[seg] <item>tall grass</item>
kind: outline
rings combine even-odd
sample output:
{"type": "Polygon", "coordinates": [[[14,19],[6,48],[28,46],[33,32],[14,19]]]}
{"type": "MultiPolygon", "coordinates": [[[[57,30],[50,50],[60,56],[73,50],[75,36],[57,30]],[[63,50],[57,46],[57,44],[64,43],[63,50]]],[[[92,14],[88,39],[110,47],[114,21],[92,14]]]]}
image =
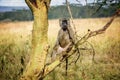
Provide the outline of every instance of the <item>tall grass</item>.
{"type": "MultiPolygon", "coordinates": [[[[52,72],[44,79],[47,80],[119,80],[120,78],[120,52],[120,35],[119,37],[120,31],[120,18],[117,18],[112,24],[110,27],[104,34],[98,35],[89,39],[88,41],[94,46],[95,53],[95,62],[92,61],[92,50],[81,50],[81,54],[80,58],[77,62],[77,64],[75,64],[73,63],[68,66],[68,76],[65,76],[65,62],[63,63],[52,72]]],[[[0,23],[0,80],[18,80],[24,69],[29,59],[29,56],[31,52],[31,39],[32,23],[34,22],[9,22],[7,23],[0,23]]],[[[94,30],[98,29],[105,25],[108,22],[109,18],[97,18],[95,19],[76,19],[74,22],[76,26],[77,30],[77,33],[81,36],[83,36],[87,31],[87,29],[94,30]]],[[[49,29],[48,33],[49,41],[48,39],[51,48],[53,47],[56,40],[58,31],[60,27],[59,26],[59,21],[57,20],[50,20],[49,23],[49,29]]],[[[76,59],[77,54],[74,54],[69,60],[69,62],[76,59]]],[[[86,43],[80,46],[83,47],[90,48],[90,46],[86,43]]],[[[49,60],[50,59],[49,57],[51,56],[48,56],[49,60]]]]}
{"type": "Polygon", "coordinates": [[[109,39],[109,40],[102,41],[100,44],[94,42],[92,43],[94,46],[96,54],[95,57],[95,62],[92,61],[92,56],[90,51],[81,51],[81,56],[77,63],[78,64],[74,64],[74,63],[70,65],[69,64],[68,73],[67,79],[66,79],[65,72],[65,62],[59,67],[57,68],[45,78],[45,80],[119,80],[120,78],[120,59],[119,61],[120,57],[120,40],[117,40],[119,41],[109,39]]]}
{"type": "Polygon", "coordinates": [[[0,80],[18,80],[19,77],[22,73],[24,69],[26,64],[27,64],[29,58],[30,48],[31,50],[30,44],[31,44],[29,39],[31,38],[29,36],[25,38],[29,38],[27,39],[26,39],[19,35],[13,34],[3,34],[1,35],[0,33],[1,38],[0,39],[0,80]]]}

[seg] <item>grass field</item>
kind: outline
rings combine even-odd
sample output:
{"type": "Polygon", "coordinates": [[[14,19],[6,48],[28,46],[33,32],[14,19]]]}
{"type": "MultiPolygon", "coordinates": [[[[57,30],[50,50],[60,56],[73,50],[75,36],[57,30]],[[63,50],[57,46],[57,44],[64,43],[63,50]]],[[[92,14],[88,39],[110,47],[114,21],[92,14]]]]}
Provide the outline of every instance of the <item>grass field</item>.
{"type": "MultiPolygon", "coordinates": [[[[104,34],[98,35],[93,37],[88,40],[93,46],[96,54],[95,57],[95,62],[92,62],[92,50],[81,50],[81,56],[76,65],[73,62],[70,66],[69,64],[68,72],[68,76],[65,76],[65,65],[64,63],[58,67],[44,79],[47,80],[120,80],[120,33],[120,18],[116,18],[112,24],[107,30],[104,34]]],[[[32,26],[33,22],[32,21],[28,22],[27,21],[25,22],[0,22],[0,80],[17,80],[23,71],[29,59],[29,55],[31,51],[31,38],[32,26]]],[[[89,29],[92,30],[90,31],[99,29],[102,27],[111,19],[109,18],[97,18],[93,19],[89,18],[91,19],[75,19],[74,21],[78,35],[82,36],[87,33],[87,30],[89,29]]],[[[58,20],[50,20],[49,23],[49,32],[48,30],[49,43],[51,47],[54,45],[57,35],[59,29],[60,29],[58,20]]],[[[89,48],[90,47],[89,45],[85,43],[86,44],[81,45],[81,47],[85,47],[89,48]]],[[[69,61],[72,61],[76,55],[73,55],[69,61]]]]}

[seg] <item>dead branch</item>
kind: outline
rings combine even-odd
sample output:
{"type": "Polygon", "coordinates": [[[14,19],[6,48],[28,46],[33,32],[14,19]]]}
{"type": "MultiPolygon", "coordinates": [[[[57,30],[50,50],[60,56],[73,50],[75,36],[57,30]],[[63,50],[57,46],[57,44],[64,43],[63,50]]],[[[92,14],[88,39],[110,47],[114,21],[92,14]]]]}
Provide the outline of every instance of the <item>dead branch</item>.
{"type": "Polygon", "coordinates": [[[66,5],[71,19],[71,21],[73,25],[75,36],[77,34],[75,25],[73,21],[73,17],[70,6],[69,7],[69,3],[68,0],[66,0],[66,5]]]}
{"type": "MultiPolygon", "coordinates": [[[[92,16],[96,14],[103,6],[105,4],[107,0],[103,0],[102,3],[104,3],[104,4],[100,4],[100,5],[95,11],[92,15],[92,16]]],[[[95,0],[94,0],[94,4],[95,4],[95,0]]],[[[97,2],[98,4],[98,0],[97,0],[97,2]]]]}
{"type": "Polygon", "coordinates": [[[115,13],[114,15],[113,13],[113,15],[109,22],[104,26],[100,29],[93,31],[88,31],[88,33],[81,38],[81,39],[77,41],[76,45],[81,45],[82,44],[91,37],[93,36],[97,36],[96,35],[104,33],[109,27],[113,21],[120,13],[120,9],[118,9],[115,13]]]}

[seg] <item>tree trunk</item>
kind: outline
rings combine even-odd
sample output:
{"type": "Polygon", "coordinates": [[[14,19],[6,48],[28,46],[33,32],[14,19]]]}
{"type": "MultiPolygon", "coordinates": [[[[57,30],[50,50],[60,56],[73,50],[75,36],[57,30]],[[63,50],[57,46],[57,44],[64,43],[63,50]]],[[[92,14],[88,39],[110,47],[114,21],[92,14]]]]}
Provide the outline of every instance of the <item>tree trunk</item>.
{"type": "MultiPolygon", "coordinates": [[[[21,78],[19,79],[24,80],[42,80],[43,70],[45,66],[46,57],[47,53],[46,46],[47,46],[47,42],[48,36],[47,38],[48,26],[48,15],[47,17],[48,11],[47,12],[48,8],[47,8],[45,3],[42,3],[39,8],[35,8],[35,5],[33,10],[33,6],[32,9],[30,5],[30,9],[31,8],[33,13],[34,19],[33,27],[32,36],[32,53],[30,55],[30,60],[26,68],[26,69],[23,74],[21,78]]],[[[28,0],[28,3],[27,3],[29,6],[29,4],[31,5],[31,2],[28,0]]],[[[27,2],[27,0],[25,1],[27,2]]]]}

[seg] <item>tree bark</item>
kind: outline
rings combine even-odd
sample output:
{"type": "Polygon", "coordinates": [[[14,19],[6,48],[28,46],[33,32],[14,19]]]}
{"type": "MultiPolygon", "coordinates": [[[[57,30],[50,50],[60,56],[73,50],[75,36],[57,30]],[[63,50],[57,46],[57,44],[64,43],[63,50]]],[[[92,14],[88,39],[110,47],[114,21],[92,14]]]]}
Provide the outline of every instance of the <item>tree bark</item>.
{"type": "MultiPolygon", "coordinates": [[[[43,73],[44,71],[43,72],[45,65],[47,52],[46,48],[47,44],[47,39],[48,39],[47,35],[48,29],[48,6],[47,6],[45,1],[43,0],[26,0],[26,2],[31,10],[33,14],[34,18],[33,28],[32,33],[32,53],[30,55],[30,59],[28,64],[27,65],[26,69],[23,74],[21,78],[19,79],[22,80],[42,80],[43,73]]],[[[45,0],[48,1],[50,4],[50,0],[45,0]]]]}

